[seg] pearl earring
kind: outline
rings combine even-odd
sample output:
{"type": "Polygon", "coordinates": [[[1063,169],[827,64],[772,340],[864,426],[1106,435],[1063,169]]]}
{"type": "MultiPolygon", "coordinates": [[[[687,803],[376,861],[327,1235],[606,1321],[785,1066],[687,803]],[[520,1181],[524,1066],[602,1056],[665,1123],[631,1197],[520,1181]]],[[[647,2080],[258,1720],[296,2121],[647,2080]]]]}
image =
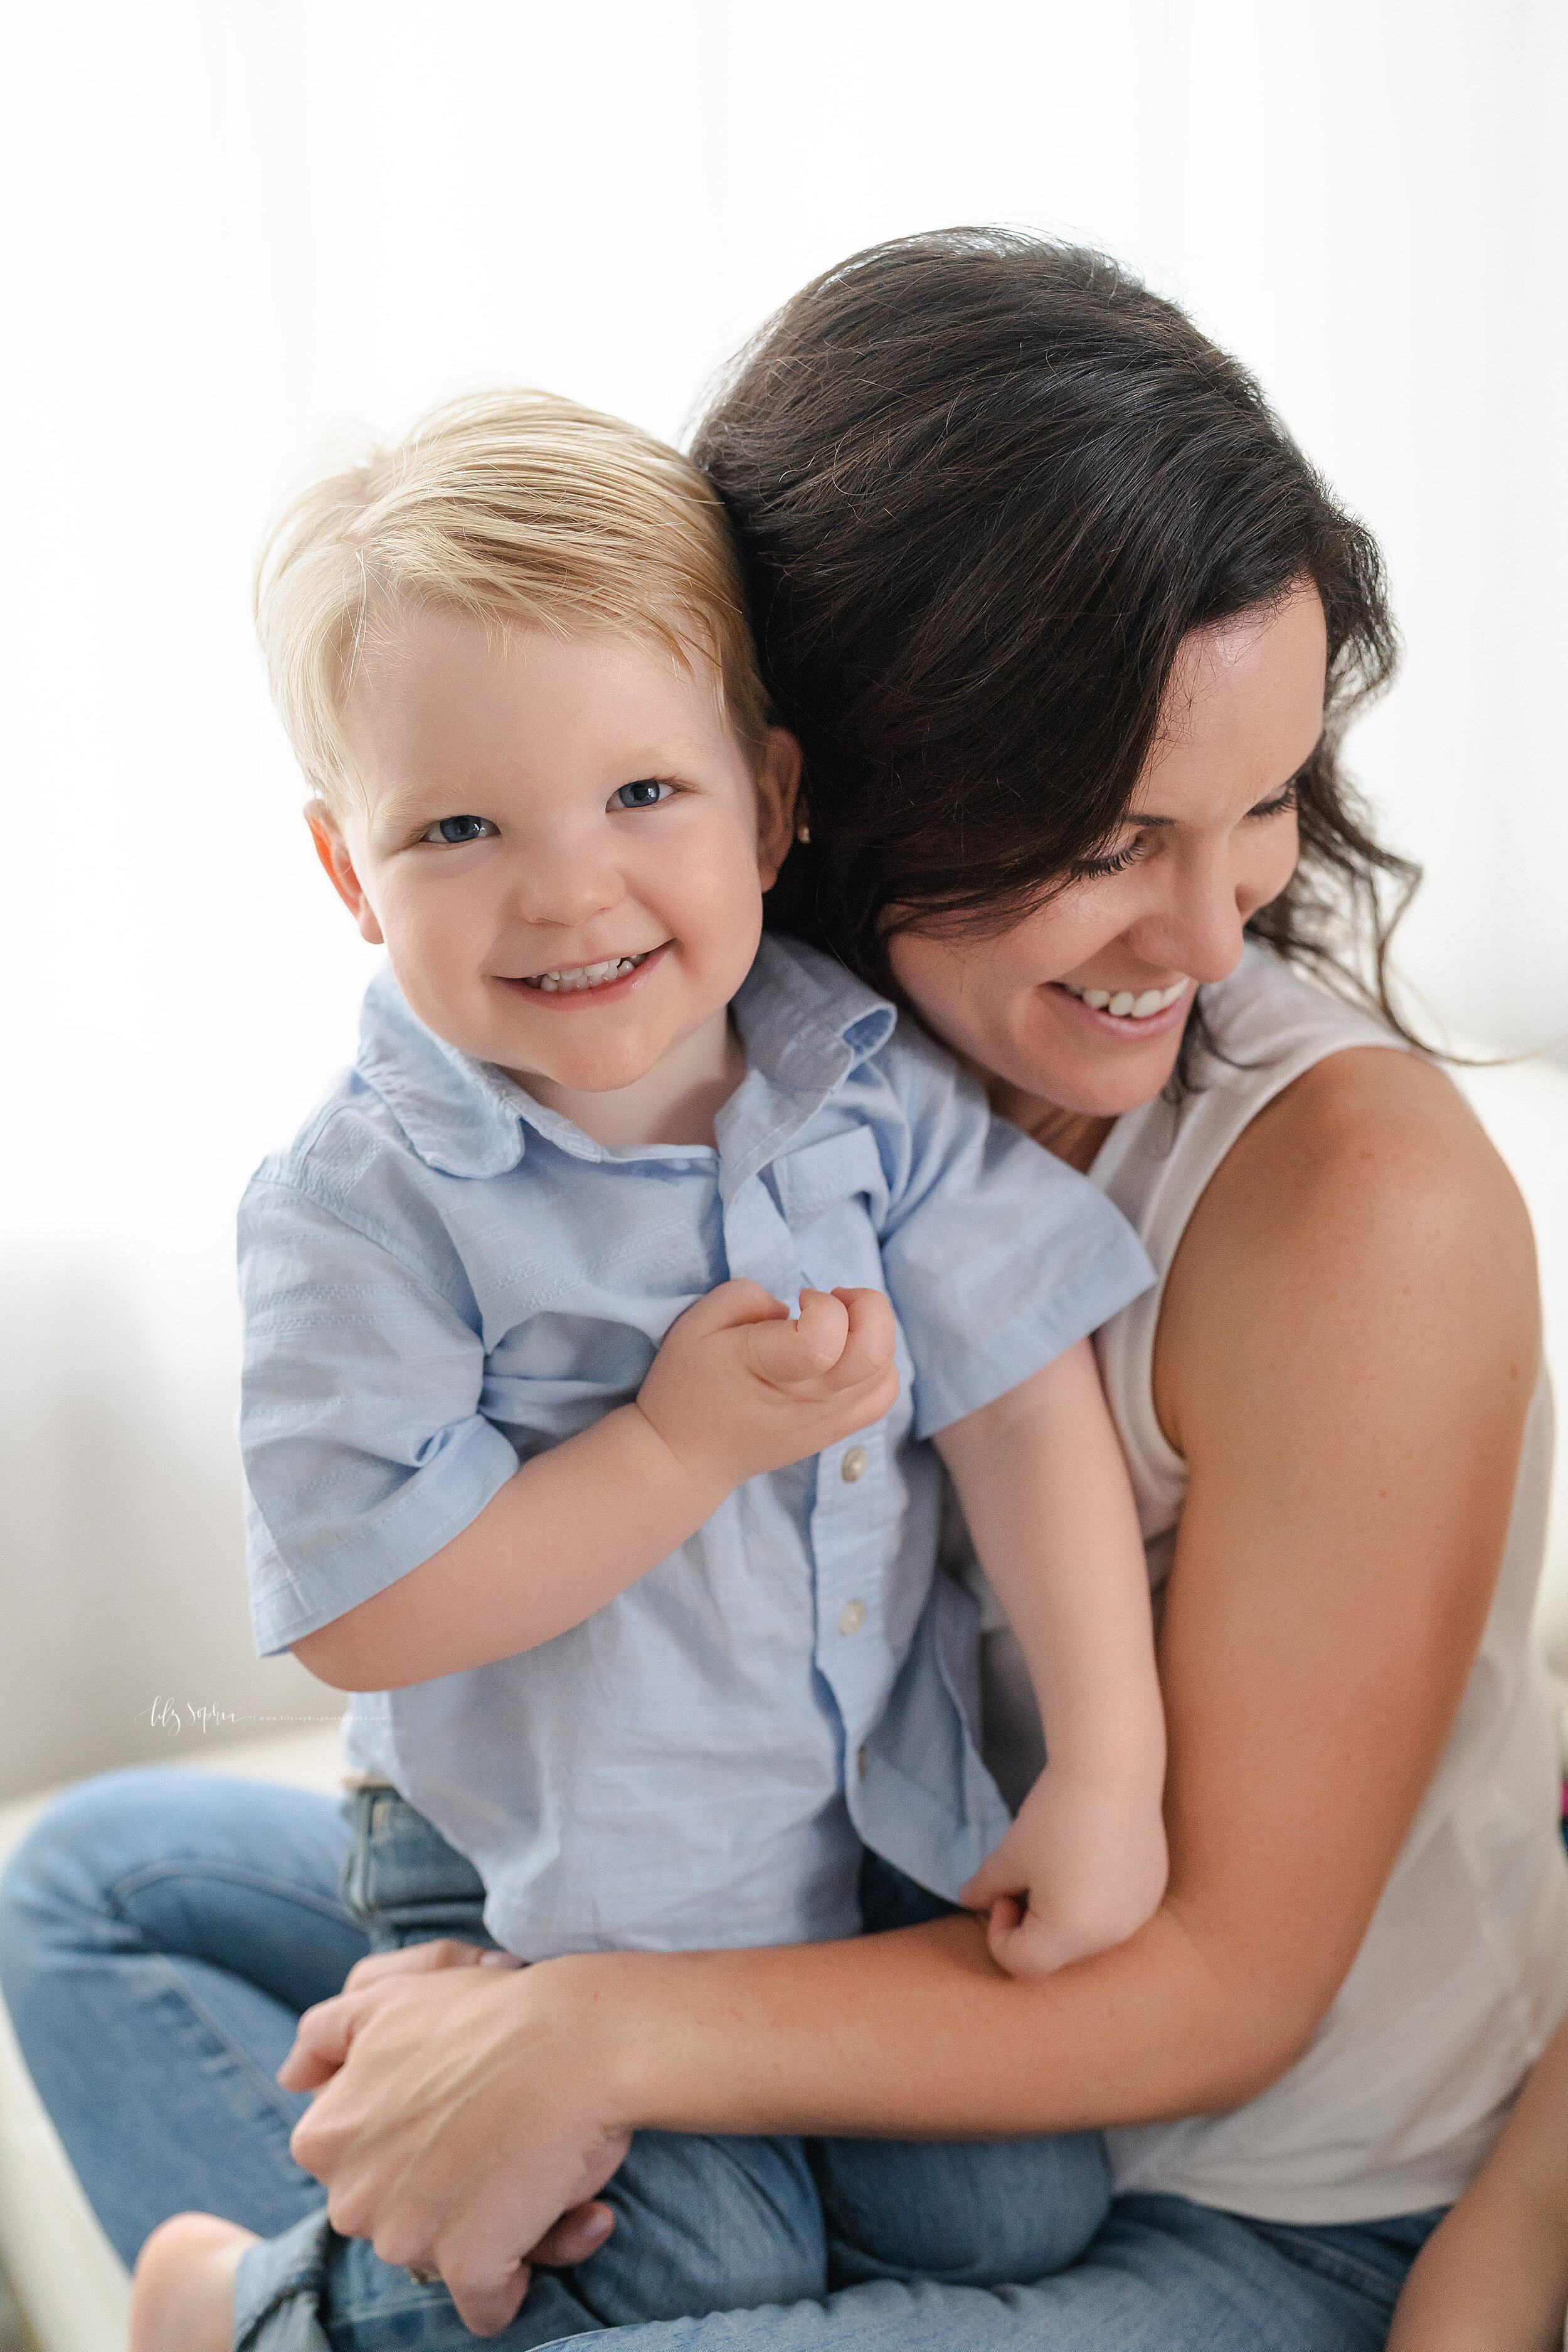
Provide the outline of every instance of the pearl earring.
{"type": "Polygon", "coordinates": [[[796,838],[798,842],[804,845],[809,845],[811,838],[809,825],[802,824],[797,829],[796,838]]]}

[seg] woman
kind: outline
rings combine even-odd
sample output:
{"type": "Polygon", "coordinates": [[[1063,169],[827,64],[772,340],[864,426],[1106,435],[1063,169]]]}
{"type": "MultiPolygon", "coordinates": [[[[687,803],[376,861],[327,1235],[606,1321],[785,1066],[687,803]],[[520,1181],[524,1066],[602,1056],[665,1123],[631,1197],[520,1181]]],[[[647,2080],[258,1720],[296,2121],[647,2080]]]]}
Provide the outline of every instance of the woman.
{"type": "MultiPolygon", "coordinates": [[[[1110,2127],[1121,2195],[1107,2230],[1074,2271],[1005,2294],[887,2280],[797,2307],[674,2324],[658,2337],[704,2347],[1376,2347],[1412,2255],[1486,2150],[1508,2098],[1568,2000],[1568,1885],[1553,1835],[1551,1734],[1526,1648],[1550,1446],[1529,1228],[1509,1179],[1449,1085],[1381,1021],[1302,983],[1274,948],[1326,960],[1335,915],[1402,875],[1351,817],[1336,761],[1344,715],[1392,662],[1374,551],[1332,506],[1243,374],[1173,311],[1098,258],[984,233],[881,247],[816,282],[766,330],[709,416],[699,446],[742,531],[769,684],[806,753],[809,833],[780,884],[780,918],[819,934],[990,1076],[998,1107],[1101,1182],[1139,1228],[1163,1281],[1104,1335],[1103,1369],[1136,1483],[1162,1613],[1173,1875],[1161,1912],[1127,1945],[1036,1984],[1004,1979],[963,1917],[837,1946],[691,1956],[600,1955],[523,1971],[375,1965],[307,2020],[285,2079],[322,2090],[294,2145],[331,2189],[333,2220],[394,2262],[441,2272],[471,2326],[503,2328],[526,2285],[520,2242],[564,2258],[593,2241],[592,2198],[630,2129],[958,2136],[1110,2127]]],[[[266,2082],[297,2008],[331,1991],[351,1953],[325,1809],[258,1790],[238,1826],[191,1784],[183,1823],[127,1827],[130,1781],[86,1792],[16,1874],[7,1985],[33,2065],[101,2214],[129,2246],[174,2205],[218,2205],[267,2231],[307,2209],[277,2157],[290,2115],[266,2082]],[[158,2168],[149,2187],[87,2114],[109,2042],[121,2109],[159,2069],[158,2168]]],[[[1000,1769],[1026,1777],[1029,1732],[997,1633],[987,1723],[1000,1769]]]]}

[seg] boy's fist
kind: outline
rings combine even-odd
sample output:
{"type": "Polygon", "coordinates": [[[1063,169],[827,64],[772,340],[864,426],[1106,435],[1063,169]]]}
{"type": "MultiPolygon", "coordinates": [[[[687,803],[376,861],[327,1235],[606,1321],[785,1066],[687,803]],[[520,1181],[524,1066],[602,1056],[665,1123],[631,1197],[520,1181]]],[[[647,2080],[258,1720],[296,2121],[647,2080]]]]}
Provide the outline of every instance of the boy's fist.
{"type": "Polygon", "coordinates": [[[887,1298],[876,1289],[803,1290],[797,1318],[754,1282],[737,1278],[722,1285],[683,1314],[668,1332],[638,1395],[637,1405],[670,1451],[695,1477],[726,1494],[747,1479],[802,1460],[876,1423],[899,1396],[892,1311],[887,1298]]]}
{"type": "Polygon", "coordinates": [[[1013,1977],[1038,1977],[1126,1940],[1152,1917],[1166,1888],[1168,1857],[1157,1788],[1134,1776],[1126,1782],[1075,1783],[1047,1763],[1007,1833],[960,1895],[966,1907],[987,1914],[987,1942],[994,1961],[1013,1977]]]}

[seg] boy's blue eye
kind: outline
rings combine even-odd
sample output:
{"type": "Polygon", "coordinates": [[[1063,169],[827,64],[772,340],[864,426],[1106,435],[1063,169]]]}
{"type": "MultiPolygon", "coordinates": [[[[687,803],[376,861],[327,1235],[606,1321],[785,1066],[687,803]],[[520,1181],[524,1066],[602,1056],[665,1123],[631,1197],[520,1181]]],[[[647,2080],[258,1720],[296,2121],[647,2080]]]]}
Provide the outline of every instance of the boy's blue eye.
{"type": "Polygon", "coordinates": [[[642,808],[656,805],[670,788],[665,783],[653,780],[639,780],[618,788],[611,799],[611,806],[626,809],[642,808]]]}
{"type": "Polygon", "coordinates": [[[463,844],[483,837],[486,833],[493,829],[488,821],[472,815],[459,815],[439,821],[429,828],[423,838],[450,845],[463,844]]]}

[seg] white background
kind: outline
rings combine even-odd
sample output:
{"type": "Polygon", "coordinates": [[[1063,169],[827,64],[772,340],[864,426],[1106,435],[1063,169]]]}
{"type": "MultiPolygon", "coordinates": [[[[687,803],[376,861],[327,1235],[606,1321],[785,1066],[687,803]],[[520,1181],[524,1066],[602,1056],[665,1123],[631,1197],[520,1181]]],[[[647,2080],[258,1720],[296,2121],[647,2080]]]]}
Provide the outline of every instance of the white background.
{"type": "Polygon", "coordinates": [[[0,1789],[163,1751],[139,1710],[162,1698],[247,1717],[331,1708],[298,1668],[248,1661],[235,1496],[231,1208],[261,1151],[289,1135],[351,1043],[369,957],[315,870],[249,635],[248,570],[268,509],[347,419],[396,431],[437,397],[503,383],[543,383],[678,436],[708,375],[795,284],[874,238],[959,221],[1010,220],[1099,243],[1141,270],[1254,367],[1303,445],[1384,542],[1409,651],[1401,685],[1355,738],[1353,761],[1394,841],[1429,866],[1403,965],[1434,1012],[1474,1038],[1522,1047],[1568,1033],[1563,413],[1568,9],[1550,0],[1100,0],[1089,6],[670,0],[664,6],[327,0],[72,6],[58,0],[12,25],[4,136],[7,244],[4,548],[6,1131],[0,1370],[0,1789]]]}

